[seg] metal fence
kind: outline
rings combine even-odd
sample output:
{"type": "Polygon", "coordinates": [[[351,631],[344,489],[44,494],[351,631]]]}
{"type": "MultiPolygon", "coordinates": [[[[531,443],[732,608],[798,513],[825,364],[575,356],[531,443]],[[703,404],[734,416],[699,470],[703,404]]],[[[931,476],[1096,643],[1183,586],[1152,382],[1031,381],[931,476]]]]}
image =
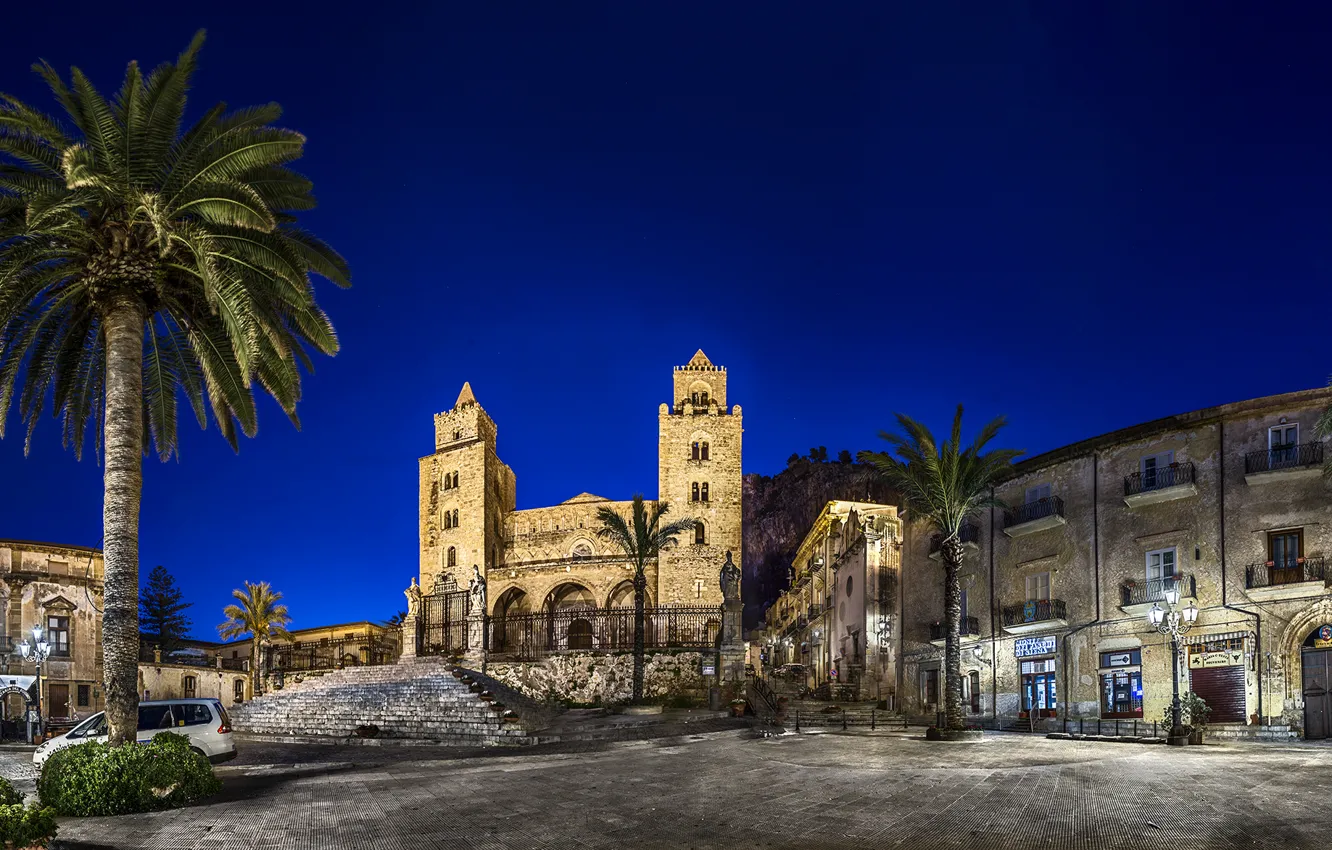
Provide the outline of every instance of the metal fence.
{"type": "Polygon", "coordinates": [[[1054,599],[1048,600],[1030,601],[1016,605],[1005,606],[1002,610],[1002,621],[1003,626],[1009,626],[1055,619],[1067,619],[1066,606],[1063,600],[1054,599]]]}
{"type": "Polygon", "coordinates": [[[1181,574],[1124,585],[1121,586],[1121,605],[1131,605],[1162,601],[1166,590],[1173,588],[1178,590],[1183,599],[1196,596],[1194,575],[1181,574]]]}
{"type": "Polygon", "coordinates": [[[1196,472],[1194,464],[1190,462],[1174,463],[1167,466],[1153,468],[1134,473],[1125,477],[1125,496],[1129,496],[1195,482],[1196,472]]]}
{"type": "Polygon", "coordinates": [[[468,637],[466,620],[470,605],[470,594],[464,590],[433,594],[422,598],[417,625],[417,655],[446,655],[467,650],[468,637]]]}
{"type": "Polygon", "coordinates": [[[264,648],[265,658],[265,669],[272,671],[299,672],[340,669],[345,667],[385,665],[395,663],[400,655],[397,641],[389,640],[377,635],[369,635],[352,638],[329,639],[311,643],[270,645],[264,648]]]}
{"type": "MultiPolygon", "coordinates": [[[[578,651],[628,651],[633,649],[635,612],[633,608],[573,608],[539,613],[497,616],[489,623],[487,647],[491,653],[523,659],[555,653],[578,651]]],[[[644,645],[650,649],[711,649],[717,645],[722,619],[720,607],[664,606],[644,609],[644,645]]]]}
{"type": "MultiPolygon", "coordinates": [[[[961,619],[960,626],[960,636],[978,636],[980,633],[978,617],[969,616],[961,619]]],[[[929,625],[930,641],[945,640],[947,633],[947,625],[942,622],[934,622],[929,625]]]]}
{"type": "Polygon", "coordinates": [[[1246,586],[1248,589],[1305,582],[1326,581],[1325,559],[1321,557],[1299,557],[1248,565],[1246,572],[1246,586]]]}
{"type": "Polygon", "coordinates": [[[1250,474],[1287,469],[1293,469],[1321,465],[1324,457],[1324,447],[1320,441],[1302,444],[1274,447],[1268,450],[1249,453],[1245,455],[1245,474],[1250,474]]]}
{"type": "Polygon", "coordinates": [[[1064,517],[1064,505],[1061,498],[1056,496],[1049,496],[1005,510],[1004,519],[1004,527],[1008,528],[1052,516],[1064,517]]]}

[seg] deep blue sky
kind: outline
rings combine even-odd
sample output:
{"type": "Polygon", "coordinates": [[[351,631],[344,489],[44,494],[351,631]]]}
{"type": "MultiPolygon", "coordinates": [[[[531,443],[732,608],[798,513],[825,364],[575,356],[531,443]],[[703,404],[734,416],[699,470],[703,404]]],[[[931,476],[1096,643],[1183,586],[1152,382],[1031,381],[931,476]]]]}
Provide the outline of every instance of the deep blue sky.
{"type": "MultiPolygon", "coordinates": [[[[130,58],[149,66],[174,56],[199,26],[210,30],[191,105],[277,101],[310,143],[299,168],[313,178],[322,205],[306,221],[350,259],[356,287],[321,291],[345,349],[308,379],[300,433],[267,403],[258,436],[234,455],[217,433],[184,423],[181,462],[145,461],[141,564],[167,564],[195,603],[196,634],[210,637],[231,588],[263,578],[285,592],[298,626],[392,615],[416,566],[417,458],[432,450],[431,414],[451,405],[465,379],[500,426],[500,455],[517,471],[519,507],[548,505],[585,490],[611,497],[656,493],[656,407],[670,395],[670,369],[701,348],[730,370],[731,400],[745,407],[745,471],[776,473],[792,451],[869,447],[897,409],[942,426],[961,400],[973,421],[1004,412],[1012,421],[1004,441],[1037,452],[1127,424],[1222,402],[1322,385],[1332,367],[1320,321],[1328,306],[1332,123],[1327,105],[1332,8],[1325,4],[1125,3],[444,3],[136,6],[19,4],[4,11],[8,49],[0,54],[0,89],[55,109],[27,65],[41,56],[62,69],[76,63],[110,91],[130,58]]],[[[101,469],[62,450],[52,421],[25,460],[21,433],[0,442],[0,536],[94,545],[100,543],[101,469]]]]}

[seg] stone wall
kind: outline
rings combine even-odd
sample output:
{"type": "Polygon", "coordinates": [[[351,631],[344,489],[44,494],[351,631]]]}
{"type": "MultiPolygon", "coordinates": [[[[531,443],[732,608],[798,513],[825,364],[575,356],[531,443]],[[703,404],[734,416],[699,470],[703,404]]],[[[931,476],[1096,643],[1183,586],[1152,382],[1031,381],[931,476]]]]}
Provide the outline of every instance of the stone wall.
{"type": "Polygon", "coordinates": [[[141,699],[149,700],[177,699],[186,697],[186,676],[194,679],[192,698],[220,700],[228,709],[238,702],[245,702],[252,698],[251,678],[248,673],[204,666],[163,663],[140,662],[138,670],[138,688],[141,699]],[[241,699],[236,699],[238,685],[241,699]]]}
{"type": "MultiPolygon", "coordinates": [[[[533,662],[492,662],[485,668],[488,675],[534,700],[568,702],[577,705],[609,705],[629,702],[632,694],[633,659],[632,653],[613,654],[569,653],[533,662]]],[[[650,701],[705,701],[709,682],[701,673],[703,654],[699,652],[649,654],[645,663],[644,696],[650,701]]]]}

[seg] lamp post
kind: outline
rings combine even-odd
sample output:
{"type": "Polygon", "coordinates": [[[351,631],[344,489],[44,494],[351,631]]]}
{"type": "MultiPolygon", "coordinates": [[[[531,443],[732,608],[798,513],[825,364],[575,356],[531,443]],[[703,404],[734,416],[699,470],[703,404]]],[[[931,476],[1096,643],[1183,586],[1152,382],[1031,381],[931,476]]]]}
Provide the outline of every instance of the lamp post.
{"type": "Polygon", "coordinates": [[[36,665],[36,699],[37,727],[36,735],[40,737],[43,733],[43,723],[41,711],[41,666],[48,658],[50,651],[50,645],[43,637],[43,631],[41,625],[35,625],[32,630],[32,641],[31,645],[26,639],[18,645],[20,654],[24,660],[32,659],[36,665]]]}
{"type": "Polygon", "coordinates": [[[1181,636],[1188,632],[1197,621],[1198,610],[1192,601],[1182,610],[1178,608],[1180,593],[1178,586],[1172,582],[1170,587],[1164,591],[1163,597],[1167,607],[1163,610],[1157,602],[1148,613],[1149,622],[1159,633],[1170,637],[1172,660],[1172,682],[1171,727],[1167,741],[1168,744],[1179,746],[1186,742],[1181,721],[1181,707],[1179,691],[1179,645],[1181,636]]]}

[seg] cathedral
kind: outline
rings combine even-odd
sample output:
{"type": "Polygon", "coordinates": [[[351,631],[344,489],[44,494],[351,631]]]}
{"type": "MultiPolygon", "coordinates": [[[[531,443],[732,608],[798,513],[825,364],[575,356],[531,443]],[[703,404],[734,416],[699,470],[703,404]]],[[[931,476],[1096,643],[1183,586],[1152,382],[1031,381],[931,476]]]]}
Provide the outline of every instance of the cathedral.
{"type": "MultiPolygon", "coordinates": [[[[434,416],[434,452],[419,461],[420,583],[425,590],[467,586],[475,568],[486,578],[488,615],[496,618],[577,609],[613,609],[633,606],[632,566],[621,551],[597,536],[597,509],[608,506],[628,517],[633,504],[583,492],[553,506],[516,510],[516,475],[498,456],[497,426],[478,401],[469,384],[464,385],[452,409],[434,416]]],[[[700,349],[687,364],[673,368],[673,403],[659,406],[659,474],[657,498],[671,505],[665,519],[696,518],[696,527],[646,569],[648,606],[718,606],[723,602],[717,574],[729,551],[737,568],[741,565],[741,407],[728,404],[726,369],[714,365],[700,349]]]]}

